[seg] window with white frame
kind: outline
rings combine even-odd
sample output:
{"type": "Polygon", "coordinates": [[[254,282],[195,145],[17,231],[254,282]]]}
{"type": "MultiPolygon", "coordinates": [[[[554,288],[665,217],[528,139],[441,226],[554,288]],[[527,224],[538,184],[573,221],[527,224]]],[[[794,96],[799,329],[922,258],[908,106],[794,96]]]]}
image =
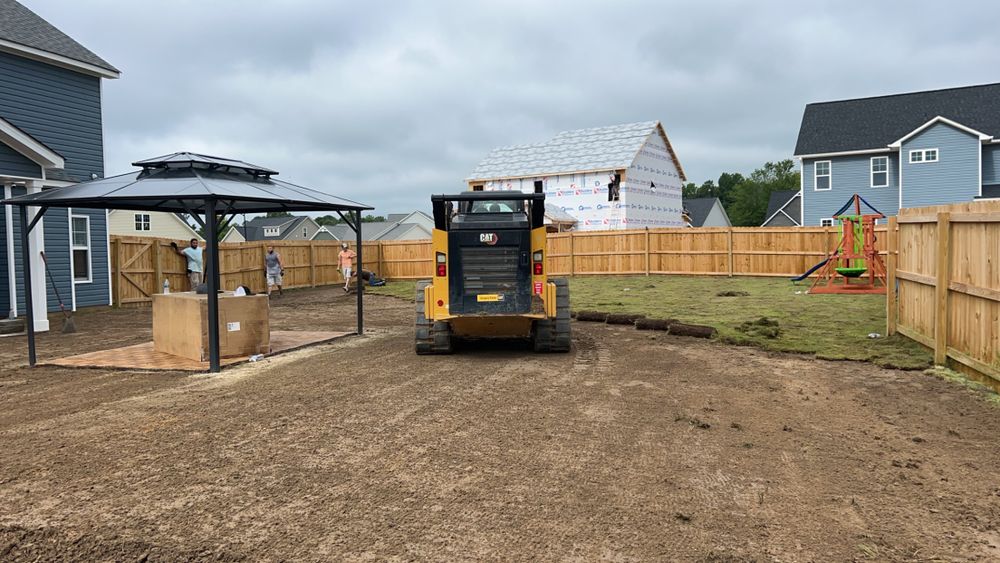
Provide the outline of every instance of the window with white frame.
{"type": "Polygon", "coordinates": [[[264,230],[264,236],[278,236],[280,233],[280,228],[278,227],[265,227],[264,230]]]}
{"type": "Polygon", "coordinates": [[[909,150],[909,161],[911,164],[916,163],[922,163],[937,162],[939,158],[939,151],[935,148],[930,149],[909,150]]]}
{"type": "Polygon", "coordinates": [[[830,227],[834,226],[835,222],[836,221],[832,218],[824,218],[820,220],[820,225],[823,227],[830,227]]]}
{"type": "Polygon", "coordinates": [[[888,157],[882,156],[877,157],[872,157],[870,163],[871,173],[870,175],[871,179],[870,183],[871,187],[888,187],[888,157]]]}
{"type": "Polygon", "coordinates": [[[77,283],[86,283],[92,281],[90,225],[89,217],[72,215],[71,220],[71,238],[72,260],[73,280],[77,283]]]}
{"type": "Polygon", "coordinates": [[[817,191],[831,190],[832,184],[831,161],[817,161],[814,166],[815,170],[814,179],[814,189],[817,191]]]}
{"type": "Polygon", "coordinates": [[[150,231],[150,214],[137,213],[135,216],[135,231],[150,231]]]}

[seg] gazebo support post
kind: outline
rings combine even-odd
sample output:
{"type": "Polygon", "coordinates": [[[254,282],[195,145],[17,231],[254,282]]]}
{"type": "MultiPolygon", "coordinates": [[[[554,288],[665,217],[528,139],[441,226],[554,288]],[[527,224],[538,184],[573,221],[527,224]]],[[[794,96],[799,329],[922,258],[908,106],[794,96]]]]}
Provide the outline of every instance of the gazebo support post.
{"type": "Polygon", "coordinates": [[[28,360],[31,367],[35,367],[36,359],[33,301],[29,237],[31,225],[29,223],[27,206],[21,204],[19,208],[21,249],[22,259],[22,278],[24,290],[25,302],[24,306],[28,347],[28,360]]]}
{"type": "Polygon", "coordinates": [[[356,233],[357,275],[358,279],[357,286],[357,333],[359,336],[363,335],[364,331],[363,301],[364,285],[364,281],[362,273],[363,267],[363,258],[362,254],[363,248],[361,214],[361,210],[354,211],[354,224],[356,233]]]}
{"type": "Polygon", "coordinates": [[[218,227],[216,211],[216,200],[208,199],[205,204],[206,241],[208,246],[208,263],[205,269],[207,289],[209,352],[210,373],[217,373],[221,370],[220,359],[220,345],[218,303],[219,275],[219,250],[217,233],[218,227]]]}

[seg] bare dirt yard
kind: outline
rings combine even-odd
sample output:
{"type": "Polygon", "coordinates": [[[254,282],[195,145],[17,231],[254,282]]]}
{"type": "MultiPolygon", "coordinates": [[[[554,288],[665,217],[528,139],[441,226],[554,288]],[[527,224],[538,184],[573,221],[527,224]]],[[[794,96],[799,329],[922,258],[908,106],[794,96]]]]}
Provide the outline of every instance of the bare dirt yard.
{"type": "MultiPolygon", "coordinates": [[[[1000,560],[1000,408],[972,390],[918,371],[897,371],[857,362],[835,362],[576,322],[573,352],[565,355],[535,355],[516,342],[464,349],[449,357],[416,357],[412,350],[412,304],[389,297],[367,297],[370,333],[206,375],[24,367],[24,338],[0,339],[0,560],[172,560],[509,559],[757,561],[936,560],[1000,560]]],[[[80,313],[78,335],[46,334],[39,342],[42,358],[142,342],[150,338],[148,309],[80,313]]],[[[274,303],[275,329],[342,330],[352,327],[353,300],[334,289],[295,291],[274,303]]]]}

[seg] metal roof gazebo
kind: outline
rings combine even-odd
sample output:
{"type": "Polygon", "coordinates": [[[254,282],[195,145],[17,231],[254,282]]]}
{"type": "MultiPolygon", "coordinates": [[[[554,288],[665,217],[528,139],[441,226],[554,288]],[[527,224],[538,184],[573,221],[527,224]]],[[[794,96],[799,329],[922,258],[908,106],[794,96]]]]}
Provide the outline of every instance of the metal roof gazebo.
{"type": "MultiPolygon", "coordinates": [[[[204,228],[208,247],[207,265],[209,354],[210,372],[220,371],[218,312],[219,270],[218,229],[221,217],[243,213],[336,211],[356,234],[356,255],[359,271],[362,261],[361,212],[372,207],[276,179],[277,171],[240,161],[186,152],[133,162],[142,170],[7,199],[0,203],[19,207],[21,226],[20,241],[23,256],[29,257],[29,234],[48,208],[80,208],[155,211],[188,214],[204,228]],[[29,207],[39,208],[29,221],[29,207]]],[[[27,324],[29,363],[33,367],[36,362],[32,299],[27,299],[25,311],[27,324]]],[[[363,334],[363,283],[359,276],[357,299],[357,333],[363,334]]],[[[24,287],[31,288],[31,270],[25,266],[22,273],[24,287]]]]}

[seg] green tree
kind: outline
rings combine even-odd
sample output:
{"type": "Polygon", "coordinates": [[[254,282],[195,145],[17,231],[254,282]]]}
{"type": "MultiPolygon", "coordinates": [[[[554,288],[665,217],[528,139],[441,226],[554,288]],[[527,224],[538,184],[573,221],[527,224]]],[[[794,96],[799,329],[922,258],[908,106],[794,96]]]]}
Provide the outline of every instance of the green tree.
{"type": "MultiPolygon", "coordinates": [[[[228,232],[231,226],[235,225],[234,219],[233,215],[223,218],[218,221],[217,230],[217,241],[221,242],[224,237],[228,232]]],[[[207,240],[207,233],[205,229],[200,227],[196,230],[200,237],[207,240]]]]}
{"type": "Polygon", "coordinates": [[[292,217],[291,213],[284,211],[278,211],[276,212],[267,212],[265,217],[271,218],[292,217]]]}
{"type": "Polygon", "coordinates": [[[777,162],[768,162],[756,170],[747,178],[733,186],[732,192],[733,198],[731,203],[726,209],[731,221],[734,226],[758,226],[766,219],[765,215],[770,194],[774,191],[799,189],[799,172],[795,171],[794,162],[789,159],[777,162]]]}

